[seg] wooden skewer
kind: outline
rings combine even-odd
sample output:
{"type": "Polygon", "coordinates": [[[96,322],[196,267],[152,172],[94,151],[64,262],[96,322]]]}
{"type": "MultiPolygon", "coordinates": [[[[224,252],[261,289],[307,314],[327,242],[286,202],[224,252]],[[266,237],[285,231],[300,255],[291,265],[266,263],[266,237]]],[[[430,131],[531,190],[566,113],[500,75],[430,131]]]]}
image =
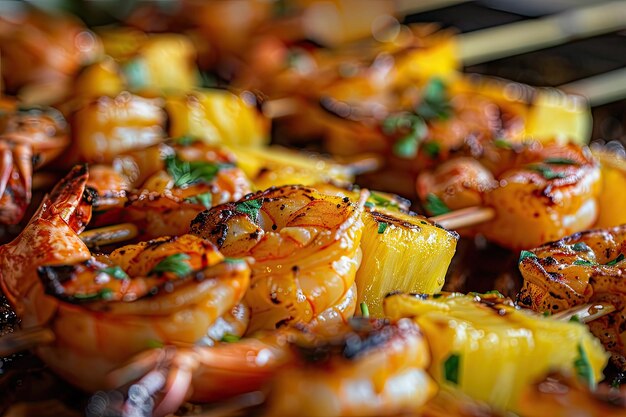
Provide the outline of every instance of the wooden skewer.
{"type": "Polygon", "coordinates": [[[589,37],[622,29],[626,27],[626,1],[613,1],[567,11],[547,17],[523,21],[463,34],[459,36],[459,56],[464,65],[472,65],[512,55],[557,45],[578,38],[589,37]]]}
{"type": "Polygon", "coordinates": [[[581,95],[587,98],[591,106],[597,106],[624,98],[626,95],[626,68],[621,68],[616,70],[587,78],[576,81],[558,87],[567,93],[581,95]]]}
{"type": "Polygon", "coordinates": [[[448,213],[432,217],[429,219],[448,229],[452,229],[454,230],[475,225],[492,220],[495,216],[495,209],[488,207],[469,207],[462,209],[456,210],[448,213]]]}
{"type": "Polygon", "coordinates": [[[5,357],[18,352],[30,349],[43,344],[51,344],[55,339],[55,335],[50,329],[39,327],[24,329],[0,337],[0,357],[5,357]]]}
{"type": "Polygon", "coordinates": [[[552,315],[552,318],[563,321],[567,321],[571,319],[575,316],[581,323],[587,323],[609,314],[616,310],[615,306],[611,304],[603,302],[596,303],[590,303],[574,307],[552,315]]]}
{"type": "Polygon", "coordinates": [[[103,227],[89,230],[82,232],[79,236],[88,247],[104,246],[110,244],[117,243],[129,240],[137,236],[138,232],[137,226],[131,223],[123,223],[115,225],[103,227]]]}

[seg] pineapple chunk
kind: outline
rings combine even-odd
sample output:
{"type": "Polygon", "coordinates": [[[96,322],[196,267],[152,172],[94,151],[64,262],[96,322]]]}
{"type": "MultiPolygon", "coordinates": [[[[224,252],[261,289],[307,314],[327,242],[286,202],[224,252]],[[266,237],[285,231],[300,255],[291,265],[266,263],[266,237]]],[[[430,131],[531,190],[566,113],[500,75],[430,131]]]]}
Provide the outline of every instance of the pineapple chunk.
{"type": "Polygon", "coordinates": [[[386,208],[374,206],[366,209],[363,216],[364,230],[361,242],[363,258],[356,276],[358,302],[365,302],[374,317],[383,317],[383,300],[388,293],[398,291],[432,294],[440,291],[444,283],[446,273],[456,249],[458,235],[435,225],[425,217],[403,213],[386,208]]]}
{"type": "Polygon", "coordinates": [[[304,185],[312,185],[318,183],[332,182],[343,183],[352,183],[354,179],[350,168],[316,154],[299,152],[275,146],[263,148],[252,148],[232,145],[228,148],[236,155],[239,167],[244,171],[258,189],[265,189],[272,186],[293,185],[297,184],[304,185]]]}
{"type": "Polygon", "coordinates": [[[412,316],[427,336],[433,357],[430,373],[442,386],[454,386],[475,399],[486,402],[497,409],[519,411],[519,400],[523,391],[551,371],[577,372],[593,386],[602,378],[602,371],[607,362],[608,356],[597,339],[590,334],[586,326],[576,322],[564,322],[517,309],[511,303],[497,295],[470,295],[454,294],[429,297],[417,295],[398,294],[385,298],[385,312],[393,319],[412,316]]]}
{"type": "Polygon", "coordinates": [[[593,149],[593,155],[600,161],[601,169],[602,186],[598,201],[600,208],[598,218],[594,227],[601,228],[613,227],[626,223],[626,193],[616,192],[616,190],[626,190],[626,160],[618,155],[607,150],[597,149],[593,149]]]}
{"type": "Polygon", "coordinates": [[[258,147],[266,145],[269,139],[269,122],[255,109],[238,96],[225,90],[195,90],[187,94],[167,97],[166,109],[170,117],[170,137],[188,136],[200,139],[210,144],[239,145],[251,147],[258,147]]]}

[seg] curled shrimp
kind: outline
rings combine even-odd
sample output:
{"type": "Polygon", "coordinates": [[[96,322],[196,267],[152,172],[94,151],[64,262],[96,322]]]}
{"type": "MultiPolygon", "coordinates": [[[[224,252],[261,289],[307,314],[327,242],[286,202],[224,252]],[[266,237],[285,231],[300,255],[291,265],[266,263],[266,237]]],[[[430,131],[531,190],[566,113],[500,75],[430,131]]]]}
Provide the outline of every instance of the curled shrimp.
{"type": "Polygon", "coordinates": [[[489,239],[501,245],[516,249],[537,246],[547,241],[558,239],[571,233],[585,229],[593,225],[599,213],[598,197],[600,190],[600,173],[598,164],[586,149],[573,144],[568,145],[531,143],[519,145],[508,144],[504,145],[489,144],[482,150],[478,160],[467,157],[452,159],[433,170],[422,173],[417,180],[417,191],[427,209],[434,214],[476,205],[494,208],[495,216],[492,220],[477,226],[472,230],[483,234],[489,239]]]}
{"type": "Polygon", "coordinates": [[[34,107],[32,108],[21,108],[11,112],[4,122],[4,128],[0,138],[0,223],[9,224],[16,224],[21,220],[31,199],[33,171],[42,166],[57,156],[69,143],[66,122],[62,116],[56,109],[34,107]]]}
{"type": "Polygon", "coordinates": [[[86,167],[77,167],[54,189],[37,214],[18,238],[0,249],[0,274],[2,289],[26,328],[45,328],[52,336],[48,343],[34,347],[36,354],[58,374],[76,386],[89,391],[105,388],[105,375],[154,343],[187,346],[204,340],[215,324],[243,333],[249,315],[234,312],[249,284],[250,269],[245,261],[227,259],[209,242],[196,236],[165,237],[119,248],[108,255],[92,255],[78,235],[91,216],[91,197],[85,190],[88,174],[86,167]],[[245,322],[239,326],[233,325],[237,320],[245,322]]]}
{"type": "Polygon", "coordinates": [[[185,138],[120,155],[114,159],[111,166],[97,166],[89,168],[94,175],[88,185],[97,192],[93,203],[100,211],[93,223],[95,227],[115,223],[130,222],[138,226],[140,239],[147,239],[165,235],[180,235],[188,232],[190,222],[200,212],[213,206],[240,199],[251,191],[251,185],[244,173],[238,168],[233,155],[223,148],[196,140],[185,138]]]}
{"type": "Polygon", "coordinates": [[[196,403],[220,400],[240,394],[261,390],[267,394],[267,415],[345,416],[356,415],[391,415],[417,409],[435,394],[436,386],[425,371],[430,362],[430,354],[425,340],[415,324],[406,319],[391,324],[384,319],[353,319],[339,327],[332,335],[318,334],[307,326],[287,328],[258,333],[255,337],[206,347],[156,349],[142,353],[126,366],[114,371],[108,379],[118,386],[136,381],[129,391],[143,395],[130,395],[124,406],[127,413],[137,408],[158,415],[174,412],[185,398],[196,403]],[[155,374],[163,376],[154,379],[155,374]]]}
{"type": "Polygon", "coordinates": [[[537,311],[554,313],[589,302],[605,302],[613,305],[617,311],[588,323],[592,333],[601,340],[606,349],[612,354],[612,359],[621,369],[626,369],[626,330],[626,282],[623,277],[626,266],[624,261],[626,253],[626,225],[613,228],[580,232],[556,241],[522,253],[519,267],[525,282],[517,296],[518,303],[537,311]]]}
{"type": "Polygon", "coordinates": [[[301,360],[300,366],[291,366],[277,376],[272,385],[266,415],[301,416],[333,416],[396,415],[400,413],[414,411],[428,401],[436,392],[436,386],[425,369],[430,363],[430,355],[428,346],[418,327],[410,319],[401,319],[394,325],[382,320],[352,319],[351,332],[337,337],[326,345],[309,347],[303,346],[299,348],[301,360]]]}
{"type": "Polygon", "coordinates": [[[226,256],[251,256],[255,261],[252,266],[251,286],[245,297],[252,314],[249,333],[262,329],[273,329],[286,324],[307,323],[316,323],[328,326],[333,323],[340,323],[353,314],[356,304],[355,275],[361,261],[361,251],[359,247],[363,225],[361,218],[365,195],[355,204],[349,199],[323,194],[311,188],[302,186],[283,186],[252,194],[237,202],[221,205],[199,214],[191,225],[191,233],[207,238],[218,246],[226,256]]]}

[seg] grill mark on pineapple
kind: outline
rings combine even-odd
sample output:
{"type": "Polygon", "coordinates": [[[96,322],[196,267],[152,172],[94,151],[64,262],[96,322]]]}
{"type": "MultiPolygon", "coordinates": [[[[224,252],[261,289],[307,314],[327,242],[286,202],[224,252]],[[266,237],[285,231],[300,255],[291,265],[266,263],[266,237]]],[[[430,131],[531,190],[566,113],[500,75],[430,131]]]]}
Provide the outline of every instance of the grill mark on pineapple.
{"type": "Polygon", "coordinates": [[[375,211],[370,211],[370,213],[374,219],[378,222],[383,222],[410,229],[413,229],[419,231],[422,229],[419,225],[408,222],[392,216],[388,214],[375,211]]]}

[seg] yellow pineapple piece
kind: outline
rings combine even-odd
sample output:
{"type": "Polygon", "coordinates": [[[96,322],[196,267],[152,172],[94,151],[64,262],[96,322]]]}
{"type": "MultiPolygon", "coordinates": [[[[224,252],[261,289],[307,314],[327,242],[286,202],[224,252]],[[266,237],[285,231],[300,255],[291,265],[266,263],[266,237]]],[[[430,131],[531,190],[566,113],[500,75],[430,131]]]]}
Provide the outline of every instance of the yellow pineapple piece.
{"type": "Polygon", "coordinates": [[[276,146],[261,148],[255,148],[232,145],[228,147],[237,157],[238,165],[246,174],[258,189],[265,189],[272,186],[293,185],[310,185],[329,182],[346,183],[351,183],[355,180],[351,169],[332,160],[313,153],[299,152],[276,146]]]}
{"type": "Polygon", "coordinates": [[[483,401],[500,410],[518,411],[520,396],[527,387],[543,378],[550,371],[559,370],[580,374],[593,387],[602,377],[602,371],[607,362],[608,356],[597,339],[592,336],[586,326],[577,322],[560,321],[515,308],[511,302],[496,294],[472,295],[452,294],[427,297],[417,295],[399,294],[385,298],[385,311],[390,318],[413,317],[427,337],[433,357],[430,373],[443,387],[452,386],[478,400],[483,401]]]}
{"type": "Polygon", "coordinates": [[[181,95],[171,96],[166,99],[166,109],[170,117],[170,137],[190,136],[212,144],[219,143],[226,145],[239,145],[253,147],[259,147],[267,144],[269,139],[269,122],[252,106],[247,103],[240,97],[228,91],[203,89],[194,91],[181,95]]]}
{"type": "Polygon", "coordinates": [[[626,193],[616,192],[616,190],[626,190],[626,160],[618,155],[607,150],[599,149],[593,149],[593,155],[600,161],[602,182],[601,191],[598,199],[600,208],[599,215],[594,227],[601,228],[614,227],[626,223],[626,193]]]}
{"type": "MultiPolygon", "coordinates": [[[[376,317],[383,317],[383,300],[388,293],[397,291],[433,294],[442,290],[446,273],[456,249],[458,235],[438,226],[423,216],[408,214],[395,210],[375,205],[367,208],[363,216],[364,230],[361,244],[363,258],[356,277],[358,301],[366,303],[371,314],[376,317]]],[[[374,197],[380,202],[380,193],[373,193],[374,197]]]]}

